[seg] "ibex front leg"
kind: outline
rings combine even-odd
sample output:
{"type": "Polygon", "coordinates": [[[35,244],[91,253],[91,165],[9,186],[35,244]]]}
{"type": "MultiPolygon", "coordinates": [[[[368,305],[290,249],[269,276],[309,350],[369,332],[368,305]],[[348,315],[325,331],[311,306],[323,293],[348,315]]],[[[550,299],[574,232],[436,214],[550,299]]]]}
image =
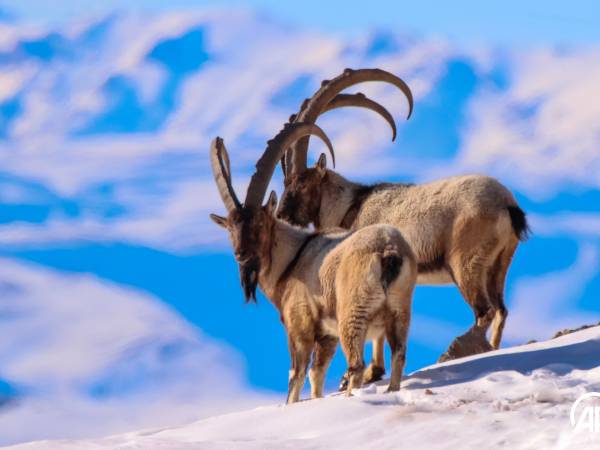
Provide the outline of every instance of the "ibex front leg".
{"type": "Polygon", "coordinates": [[[319,398],[323,397],[323,391],[325,375],[337,348],[338,342],[338,338],[331,336],[324,336],[316,340],[312,366],[309,372],[309,378],[311,386],[311,398],[319,398]]]}
{"type": "Polygon", "coordinates": [[[311,353],[313,348],[313,344],[299,339],[294,339],[290,337],[289,339],[289,343],[292,365],[289,378],[287,404],[294,403],[299,401],[301,392],[305,381],[311,353]]]}

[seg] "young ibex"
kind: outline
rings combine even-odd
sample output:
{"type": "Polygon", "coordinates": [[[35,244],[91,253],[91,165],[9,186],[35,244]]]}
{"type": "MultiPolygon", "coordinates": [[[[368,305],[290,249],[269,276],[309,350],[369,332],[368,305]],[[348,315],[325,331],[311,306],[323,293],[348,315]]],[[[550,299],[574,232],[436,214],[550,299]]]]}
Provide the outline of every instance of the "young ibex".
{"type": "Polygon", "coordinates": [[[211,214],[212,221],[228,230],[240,272],[242,287],[247,301],[256,299],[257,283],[279,312],[287,333],[292,363],[287,403],[298,402],[312,353],[313,363],[309,376],[313,398],[322,396],[325,373],[336,349],[339,336],[349,369],[348,396],[352,389],[361,386],[364,366],[363,353],[365,338],[385,334],[392,352],[390,391],[399,390],[404,365],[412,296],[417,274],[416,261],[410,248],[396,228],[388,225],[374,225],[353,233],[341,230],[313,234],[275,218],[276,196],[273,191],[264,207],[262,201],[274,170],[285,149],[299,138],[312,134],[324,139],[331,151],[331,144],[320,128],[312,124],[294,124],[286,126],[269,144],[256,166],[243,205],[237,198],[232,186],[228,154],[220,137],[214,140],[211,149],[211,164],[220,195],[228,211],[227,218],[211,214]]]}
{"type": "MultiPolygon", "coordinates": [[[[466,334],[456,339],[440,360],[444,360],[498,348],[507,315],[503,297],[506,274],[519,241],[526,238],[528,230],[525,214],[520,208],[510,191],[493,178],[476,175],[453,177],[421,185],[384,183],[367,186],[352,182],[326,167],[325,155],[321,155],[314,168],[307,168],[308,137],[304,137],[286,152],[284,168],[285,188],[278,211],[278,217],[298,226],[314,224],[317,229],[336,227],[353,230],[380,223],[386,223],[398,227],[414,252],[418,263],[418,284],[442,284],[455,283],[474,313],[476,323],[466,334]],[[491,345],[484,336],[493,321],[491,345]]],[[[330,109],[330,104],[342,90],[363,81],[391,81],[398,86],[402,86],[393,75],[378,69],[347,70],[332,81],[326,81],[312,98],[304,102],[300,112],[290,118],[290,122],[314,123],[321,113],[330,109]]],[[[384,373],[382,351],[383,341],[375,344],[374,359],[370,367],[371,381],[379,379],[384,373]]],[[[407,95],[411,109],[413,98],[407,95]]]]}

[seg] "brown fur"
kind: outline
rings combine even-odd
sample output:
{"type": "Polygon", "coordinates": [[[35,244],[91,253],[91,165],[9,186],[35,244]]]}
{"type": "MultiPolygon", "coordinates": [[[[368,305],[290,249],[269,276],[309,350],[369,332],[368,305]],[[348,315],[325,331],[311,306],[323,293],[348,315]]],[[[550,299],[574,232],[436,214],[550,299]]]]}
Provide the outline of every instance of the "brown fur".
{"type": "Polygon", "coordinates": [[[285,206],[279,213],[284,216],[295,215],[304,226],[311,222],[315,222],[315,226],[319,227],[319,223],[321,192],[321,180],[326,176],[326,172],[317,164],[315,170],[309,171],[305,171],[299,175],[293,174],[286,178],[286,188],[289,193],[285,206]]]}
{"type": "Polygon", "coordinates": [[[475,175],[448,178],[421,185],[383,184],[367,187],[350,182],[331,170],[326,170],[323,157],[315,167],[306,170],[286,186],[278,213],[281,218],[297,225],[306,226],[312,223],[321,228],[337,226],[355,230],[377,223],[386,223],[398,227],[412,248],[417,259],[419,274],[417,284],[456,284],[463,296],[474,312],[475,326],[485,331],[492,325],[491,344],[477,346],[478,351],[499,347],[507,313],[503,298],[504,285],[507,271],[519,240],[526,236],[527,226],[524,214],[509,191],[493,178],[475,175]],[[294,198],[294,208],[288,207],[288,198],[294,198]],[[318,207],[314,206],[318,194],[318,207]],[[304,206],[311,203],[310,210],[304,206]],[[304,196],[310,191],[311,197],[304,196]]]}
{"type": "Polygon", "coordinates": [[[275,219],[274,214],[276,200],[273,193],[265,207],[240,214],[233,210],[227,218],[211,216],[216,223],[228,229],[234,248],[242,272],[247,261],[259,260],[258,285],[278,309],[287,332],[291,359],[288,398],[289,403],[298,401],[306,375],[309,362],[313,354],[313,365],[309,373],[312,398],[322,396],[324,376],[339,339],[351,372],[347,393],[362,385],[364,371],[363,352],[365,339],[386,335],[392,351],[392,370],[389,390],[398,390],[404,365],[412,295],[417,274],[416,262],[410,247],[396,228],[386,225],[369,226],[355,232],[334,230],[314,235],[275,219]],[[252,240],[246,239],[245,234],[252,236],[252,240]]]}

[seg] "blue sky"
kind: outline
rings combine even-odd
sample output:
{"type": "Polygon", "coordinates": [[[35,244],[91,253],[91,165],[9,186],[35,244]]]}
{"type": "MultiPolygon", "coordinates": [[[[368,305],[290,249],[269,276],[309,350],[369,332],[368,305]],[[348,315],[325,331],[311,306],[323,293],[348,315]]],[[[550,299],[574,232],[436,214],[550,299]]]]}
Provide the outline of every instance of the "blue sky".
{"type": "Polygon", "coordinates": [[[271,0],[222,0],[216,1],[194,0],[133,0],[126,2],[111,0],[90,3],[71,0],[56,1],[42,0],[3,0],[0,4],[28,19],[59,22],[95,13],[117,10],[155,11],[160,12],[177,9],[195,9],[199,7],[245,7],[255,9],[301,27],[313,27],[332,32],[358,33],[370,28],[382,28],[448,37],[464,44],[487,43],[491,42],[518,45],[541,44],[587,44],[600,41],[600,31],[597,26],[600,16],[600,6],[594,0],[556,1],[543,1],[535,0],[524,2],[516,0],[485,2],[472,0],[401,2],[390,0],[375,0],[368,2],[334,0],[325,2],[317,0],[294,2],[271,0]]]}
{"type": "MultiPolygon", "coordinates": [[[[0,346],[0,384],[26,404],[37,392],[52,388],[95,406],[99,378],[107,391],[131,400],[133,412],[152,409],[133,393],[185,391],[192,385],[215,382],[208,374],[232,381],[237,397],[251,398],[272,391],[281,399],[287,384],[288,356],[284,332],[275,309],[261,295],[258,305],[244,305],[237,270],[224,232],[207,219],[210,212],[224,213],[207,161],[209,140],[222,135],[232,155],[235,186],[241,194],[265,143],[321,82],[348,67],[381,66],[405,78],[416,96],[412,120],[403,121],[407,108],[399,92],[370,84],[363,91],[385,104],[397,119],[399,136],[392,144],[385,124],[367,111],[342,111],[319,119],[335,145],[339,171],[362,183],[386,180],[420,182],[451,175],[478,172],[497,177],[512,190],[531,219],[534,235],[518,249],[507,283],[509,314],[505,346],[548,337],[562,327],[598,321],[600,314],[600,164],[599,103],[588,101],[600,95],[600,33],[594,25],[599,9],[590,2],[528,2],[526,8],[513,1],[494,4],[452,2],[452,7],[425,2],[399,8],[395,2],[372,2],[370,8],[345,2],[219,2],[221,9],[206,8],[211,2],[129,2],[125,12],[121,2],[0,2],[16,16],[3,25],[0,56],[0,252],[10,269],[0,269],[0,292],[10,292],[24,305],[43,304],[44,286],[59,291],[56,316],[38,316],[28,307],[19,313],[24,325],[14,330],[12,296],[0,301],[0,331],[26,344],[0,346]],[[34,353],[47,340],[60,343],[57,348],[81,347],[102,362],[82,379],[55,377],[54,370],[63,363],[63,352],[34,353]],[[191,354],[174,344],[162,345],[160,332],[138,307],[128,303],[128,299],[162,305],[167,338],[180,342],[175,328],[197,333],[191,354]],[[113,333],[102,304],[123,305],[120,318],[146,323],[142,331],[122,331],[123,342],[105,352],[93,344],[113,333]],[[202,351],[203,345],[221,350],[187,371],[184,381],[170,372],[156,388],[156,370],[188,366],[188,357],[202,351]],[[61,342],[62,323],[72,324],[71,309],[106,326],[90,333],[78,328],[61,342]]],[[[408,371],[433,363],[453,338],[472,323],[471,311],[453,287],[419,287],[416,292],[408,358],[408,371]]],[[[346,366],[339,352],[327,380],[333,389],[346,366]]],[[[189,394],[205,406],[219,401],[207,391],[189,394]]],[[[46,420],[65,432],[64,421],[46,420]]],[[[281,192],[279,173],[272,186],[281,192]]]]}

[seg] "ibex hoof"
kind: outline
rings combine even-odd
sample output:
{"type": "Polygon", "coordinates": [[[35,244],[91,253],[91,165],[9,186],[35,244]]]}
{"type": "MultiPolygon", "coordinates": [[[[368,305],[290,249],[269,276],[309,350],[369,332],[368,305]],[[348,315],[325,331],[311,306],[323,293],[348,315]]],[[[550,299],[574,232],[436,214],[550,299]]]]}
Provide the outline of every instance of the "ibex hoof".
{"type": "Polygon", "coordinates": [[[363,380],[364,384],[373,383],[382,380],[385,373],[385,368],[371,364],[365,372],[363,380]]]}
{"type": "Polygon", "coordinates": [[[342,377],[341,382],[340,380],[339,388],[338,388],[340,392],[346,391],[348,386],[349,380],[348,373],[346,372],[342,377]]]}

